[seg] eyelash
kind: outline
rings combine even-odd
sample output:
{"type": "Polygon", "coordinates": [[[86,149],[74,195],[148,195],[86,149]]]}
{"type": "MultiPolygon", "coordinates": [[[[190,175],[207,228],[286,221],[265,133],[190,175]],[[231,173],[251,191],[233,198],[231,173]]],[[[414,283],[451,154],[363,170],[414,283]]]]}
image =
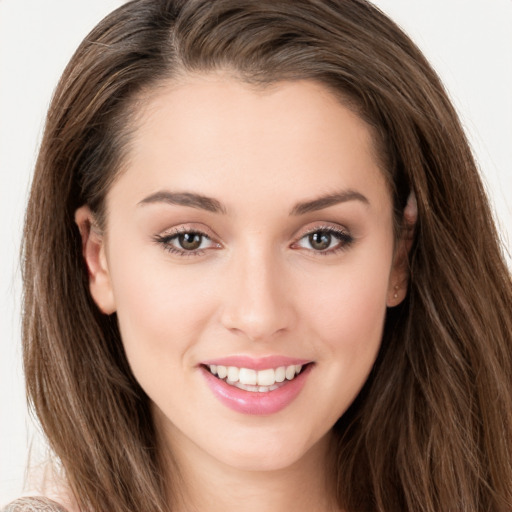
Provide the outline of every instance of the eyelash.
{"type": "MultiPolygon", "coordinates": [[[[333,237],[339,241],[339,244],[333,248],[324,250],[306,249],[316,254],[324,256],[336,254],[341,251],[347,250],[354,242],[354,238],[347,232],[341,229],[330,226],[321,226],[313,229],[303,234],[297,241],[292,244],[292,247],[302,247],[298,243],[314,234],[319,234],[319,233],[333,237]]],[[[161,245],[167,252],[183,257],[189,257],[200,256],[204,254],[206,249],[196,249],[192,250],[180,249],[171,243],[182,235],[200,236],[202,240],[213,240],[202,231],[184,228],[177,229],[170,233],[163,235],[156,235],[154,238],[155,242],[161,245]]],[[[219,248],[221,244],[217,244],[212,248],[219,248]]]]}
{"type": "Polygon", "coordinates": [[[293,244],[295,246],[301,241],[312,235],[320,233],[325,234],[338,240],[339,244],[333,248],[322,250],[309,249],[316,255],[326,256],[336,254],[349,248],[353,244],[354,240],[353,236],[346,231],[332,226],[322,226],[320,227],[316,227],[303,234],[298,241],[293,244]]]}
{"type": "Polygon", "coordinates": [[[204,240],[213,240],[208,235],[201,231],[193,229],[188,229],[184,227],[173,230],[171,233],[163,235],[155,235],[154,240],[163,247],[163,249],[170,253],[183,257],[189,257],[204,255],[205,249],[186,250],[178,248],[172,244],[172,240],[177,240],[179,236],[184,235],[200,236],[204,240]]]}

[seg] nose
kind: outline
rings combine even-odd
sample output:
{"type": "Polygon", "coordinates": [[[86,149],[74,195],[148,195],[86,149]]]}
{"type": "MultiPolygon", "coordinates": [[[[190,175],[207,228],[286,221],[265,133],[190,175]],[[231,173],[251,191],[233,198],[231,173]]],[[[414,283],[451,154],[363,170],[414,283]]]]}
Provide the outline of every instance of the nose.
{"type": "Polygon", "coordinates": [[[224,327],[233,333],[253,341],[270,341],[278,334],[289,330],[292,326],[295,318],[289,277],[279,260],[270,250],[257,249],[240,252],[230,263],[229,268],[224,277],[224,297],[221,315],[221,321],[224,327]]]}

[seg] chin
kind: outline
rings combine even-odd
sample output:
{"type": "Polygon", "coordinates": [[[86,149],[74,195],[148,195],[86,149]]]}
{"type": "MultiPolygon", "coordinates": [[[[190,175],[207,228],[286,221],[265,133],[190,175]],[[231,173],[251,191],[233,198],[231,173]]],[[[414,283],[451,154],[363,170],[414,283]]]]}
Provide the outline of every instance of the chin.
{"type": "Polygon", "coordinates": [[[246,438],[235,444],[231,443],[229,448],[224,444],[226,448],[221,451],[217,449],[211,455],[231,467],[240,471],[261,472],[281,471],[291,467],[307,458],[319,455],[324,458],[327,444],[330,436],[327,434],[315,442],[310,439],[295,439],[293,435],[287,434],[277,434],[273,436],[265,436],[261,434],[256,437],[246,438]]]}

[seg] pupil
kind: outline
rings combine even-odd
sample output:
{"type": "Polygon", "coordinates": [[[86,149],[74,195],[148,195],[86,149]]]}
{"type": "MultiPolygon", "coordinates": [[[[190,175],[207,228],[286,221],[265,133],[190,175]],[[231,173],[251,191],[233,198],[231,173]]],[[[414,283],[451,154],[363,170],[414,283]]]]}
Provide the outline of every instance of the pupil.
{"type": "Polygon", "coordinates": [[[181,247],[186,250],[195,250],[199,248],[201,244],[202,238],[201,234],[193,233],[185,233],[179,235],[178,240],[181,247]]]}
{"type": "Polygon", "coordinates": [[[331,242],[331,234],[324,232],[316,232],[309,235],[309,241],[312,247],[317,250],[325,250],[330,246],[331,242]]]}

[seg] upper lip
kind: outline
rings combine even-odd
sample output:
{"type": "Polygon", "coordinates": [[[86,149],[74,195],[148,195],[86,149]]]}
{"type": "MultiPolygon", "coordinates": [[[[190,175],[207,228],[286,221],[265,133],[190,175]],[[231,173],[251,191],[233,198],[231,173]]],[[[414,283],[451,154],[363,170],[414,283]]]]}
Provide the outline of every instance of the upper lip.
{"type": "Polygon", "coordinates": [[[304,365],[313,361],[310,360],[279,355],[261,357],[255,358],[250,356],[236,355],[206,360],[201,362],[202,365],[231,366],[241,368],[245,368],[257,370],[261,370],[273,368],[277,368],[282,366],[299,365],[304,365]]]}

